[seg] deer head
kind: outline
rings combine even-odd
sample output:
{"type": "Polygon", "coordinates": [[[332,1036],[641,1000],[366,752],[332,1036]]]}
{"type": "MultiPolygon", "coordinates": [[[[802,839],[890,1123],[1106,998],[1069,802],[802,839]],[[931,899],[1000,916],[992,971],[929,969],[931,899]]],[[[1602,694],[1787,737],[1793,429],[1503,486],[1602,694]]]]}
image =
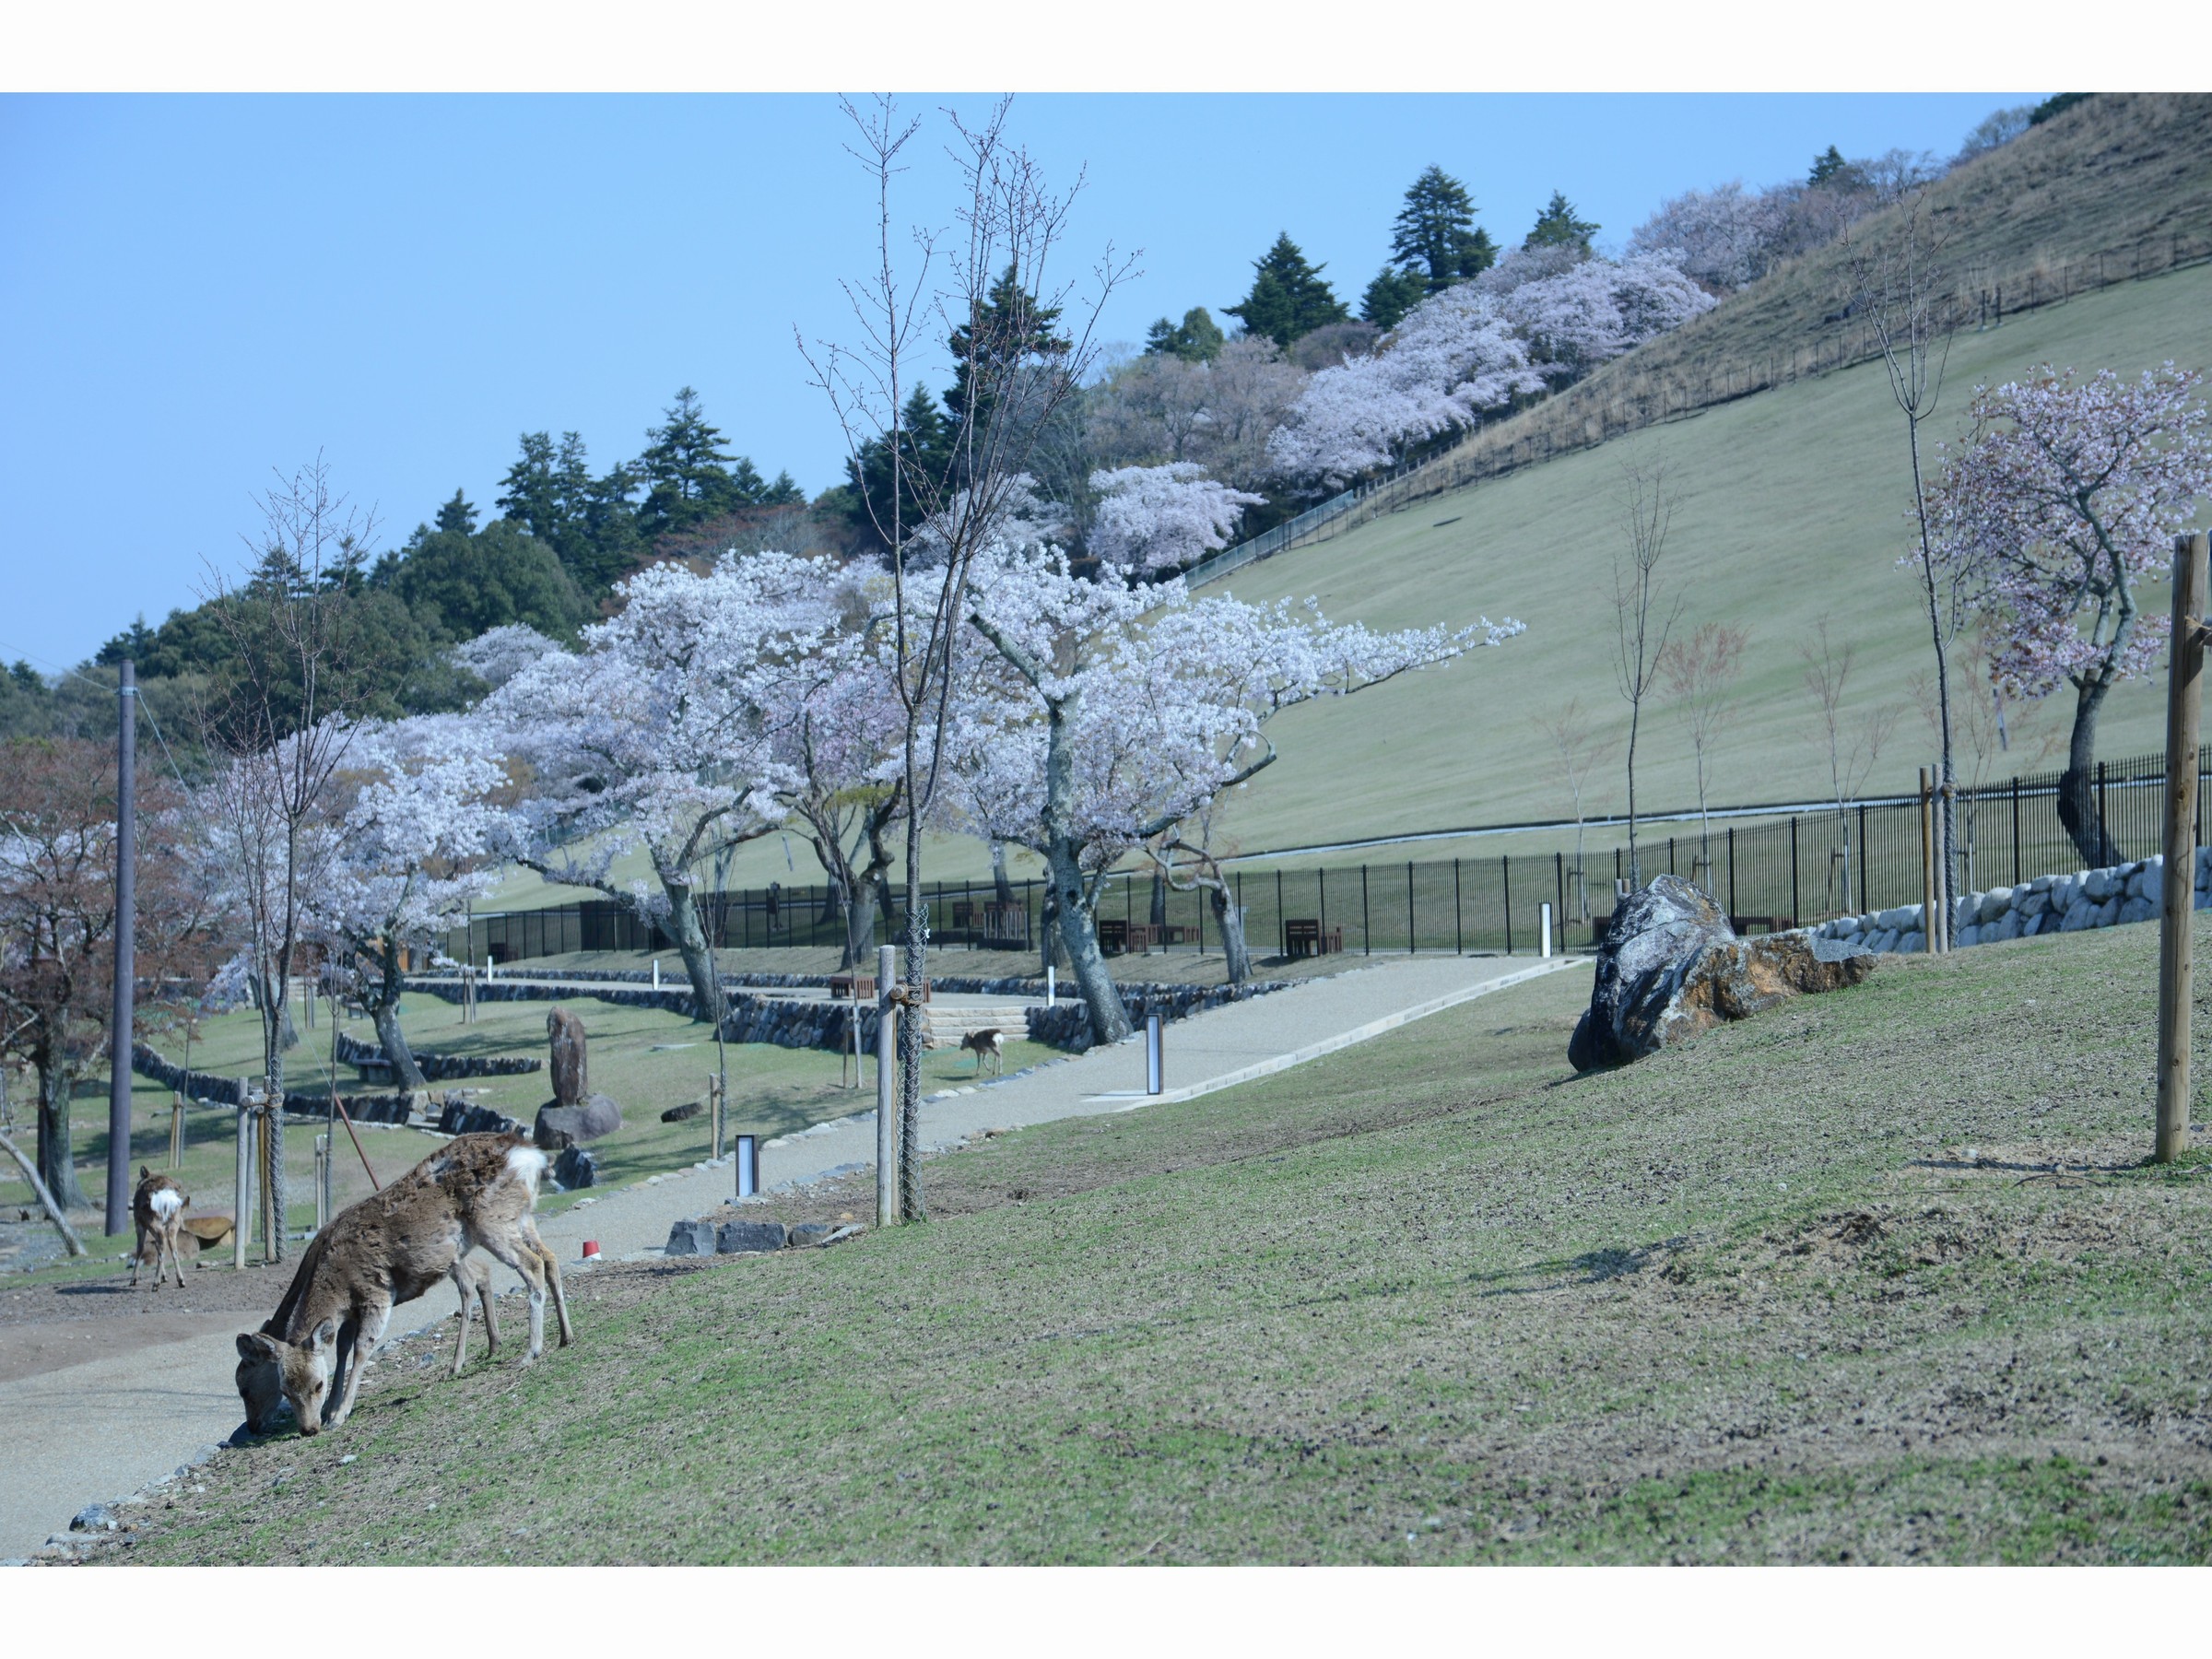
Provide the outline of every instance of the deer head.
{"type": "Polygon", "coordinates": [[[236,1338],[240,1360],[235,1376],[250,1430],[258,1435],[270,1431],[279,1400],[289,1404],[300,1434],[312,1437],[322,1430],[322,1409],[328,1393],[337,1326],[336,1318],[326,1319],[312,1333],[306,1344],[293,1345],[263,1332],[242,1334],[236,1338]]]}

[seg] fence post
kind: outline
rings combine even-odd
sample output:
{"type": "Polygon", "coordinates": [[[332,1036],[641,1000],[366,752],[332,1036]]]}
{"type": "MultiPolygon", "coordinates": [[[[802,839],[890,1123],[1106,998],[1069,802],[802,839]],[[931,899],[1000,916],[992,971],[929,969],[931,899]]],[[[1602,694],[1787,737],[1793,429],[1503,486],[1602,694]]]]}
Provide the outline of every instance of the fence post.
{"type": "Polygon", "coordinates": [[[1792,901],[1791,923],[1794,927],[1802,924],[1799,871],[1799,848],[1798,818],[1794,814],[1790,820],[1790,848],[1792,880],[1792,901]]]}
{"type": "Polygon", "coordinates": [[[1282,871],[1278,865],[1275,880],[1277,890],[1278,933],[1278,955],[1288,958],[1286,912],[1284,906],[1282,871]]]}
{"type": "Polygon", "coordinates": [[[1504,914],[1505,955],[1512,955],[1512,939],[1511,912],[1510,874],[1510,855],[1500,855],[1502,907],[1504,914]]]}
{"type": "Polygon", "coordinates": [[[1866,841],[1866,808],[1863,802],[1858,804],[1859,833],[1859,865],[1860,910],[1863,914],[1869,907],[1867,897],[1869,853],[1866,841]]]}
{"type": "Polygon", "coordinates": [[[1408,955],[1418,952],[1414,894],[1414,863],[1409,860],[1406,864],[1408,934],[1408,955]]]}
{"type": "Polygon", "coordinates": [[[2163,880],[2161,906],[2158,1090],[2154,1159],[2170,1163],[2189,1147],[2191,1098],[2192,928],[2196,856],[2194,828],[2196,814],[2204,652],[2200,620],[2207,582],[2207,549],[2212,540],[2202,533],[2176,537],[2172,579],[2173,612],[2170,670],[2163,880]]]}
{"type": "Polygon", "coordinates": [[[2106,784],[2107,774],[2106,762],[2100,759],[2097,763],[2096,785],[2101,834],[2107,854],[2116,849],[2116,839],[2112,833],[2109,812],[2106,784]]]}
{"type": "Polygon", "coordinates": [[[1360,866],[1362,932],[1362,955],[1371,955],[1371,934],[1370,920],[1368,866],[1363,863],[1360,866]]]}
{"type": "Polygon", "coordinates": [[[1727,884],[1728,908],[1731,919],[1737,913],[1736,894],[1735,877],[1735,829],[1732,824],[1727,830],[1727,850],[1729,869],[1727,884]]]}
{"type": "Polygon", "coordinates": [[[2011,781],[2012,855],[2011,885],[2017,886],[2021,879],[2022,852],[2020,816],[2020,781],[2017,773],[2011,781]]]}
{"type": "Polygon", "coordinates": [[[1462,896],[1461,860],[1455,856],[1453,863],[1454,899],[1454,954],[1465,954],[1462,896]]]}
{"type": "Polygon", "coordinates": [[[1325,951],[1328,932],[1326,924],[1325,892],[1325,865],[1316,867],[1317,882],[1317,926],[1322,943],[1317,951],[1317,955],[1325,951]]]}
{"type": "Polygon", "coordinates": [[[1567,911],[1564,900],[1564,875],[1563,852],[1555,852],[1555,869],[1556,906],[1554,913],[1559,928],[1559,936],[1563,945],[1567,911]]]}

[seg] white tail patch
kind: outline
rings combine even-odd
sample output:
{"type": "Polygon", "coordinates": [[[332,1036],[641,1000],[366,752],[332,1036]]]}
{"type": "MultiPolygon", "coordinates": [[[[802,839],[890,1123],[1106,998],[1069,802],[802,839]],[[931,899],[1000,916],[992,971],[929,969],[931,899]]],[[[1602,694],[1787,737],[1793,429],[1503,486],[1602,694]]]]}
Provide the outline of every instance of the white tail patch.
{"type": "Polygon", "coordinates": [[[148,1200],[149,1206],[155,1215],[165,1220],[172,1217],[182,1207],[183,1200],[182,1194],[172,1189],[161,1189],[151,1194],[148,1200]]]}
{"type": "Polygon", "coordinates": [[[506,1156],[506,1169],[514,1177],[522,1182],[535,1201],[538,1182],[547,1166],[547,1155],[535,1147],[519,1146],[511,1149],[506,1156]]]}

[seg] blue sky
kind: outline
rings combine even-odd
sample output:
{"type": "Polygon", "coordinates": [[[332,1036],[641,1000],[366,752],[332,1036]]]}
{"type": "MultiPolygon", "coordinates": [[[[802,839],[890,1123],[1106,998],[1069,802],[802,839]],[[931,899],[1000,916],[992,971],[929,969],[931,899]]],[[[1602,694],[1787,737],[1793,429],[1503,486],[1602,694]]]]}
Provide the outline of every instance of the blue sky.
{"type": "MultiPolygon", "coordinates": [[[[841,477],[842,439],[793,340],[853,335],[836,280],[865,265],[872,204],[833,99],[810,94],[707,97],[5,97],[0,110],[0,481],[9,507],[0,536],[0,656],[76,663],[131,618],[195,603],[210,561],[234,569],[269,472],[324,452],[341,486],[379,511],[390,546],[459,486],[486,509],[524,429],[581,430],[598,466],[635,453],[677,385],[693,383],[737,451],[817,491],[841,477]]],[[[1853,155],[1902,147],[1947,155],[1988,111],[2039,94],[1024,96],[1009,127],[1060,182],[1088,170],[1067,242],[1073,276],[1108,241],[1141,253],[1142,276],[1112,300],[1100,335],[1135,342],[1153,316],[1236,302],[1256,256],[1286,228],[1352,302],[1382,261],[1400,193],[1432,160],[1467,182],[1493,237],[1516,242],[1554,187],[1618,241],[1669,194],[1737,176],[1756,183],[1798,175],[1829,142],[1853,155]]],[[[954,205],[938,98],[904,100],[928,121],[901,188],[908,219],[942,226],[954,205]]]]}

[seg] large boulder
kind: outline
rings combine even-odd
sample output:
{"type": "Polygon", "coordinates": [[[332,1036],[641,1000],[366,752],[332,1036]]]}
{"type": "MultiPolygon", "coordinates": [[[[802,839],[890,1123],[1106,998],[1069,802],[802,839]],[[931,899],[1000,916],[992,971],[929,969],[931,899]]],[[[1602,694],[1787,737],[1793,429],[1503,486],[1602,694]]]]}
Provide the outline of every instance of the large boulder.
{"type": "Polygon", "coordinates": [[[549,1102],[540,1108],[534,1127],[534,1140],[540,1148],[553,1151],[595,1140],[622,1127],[623,1120],[619,1108],[608,1096],[594,1093],[576,1105],[549,1102]]]}
{"type": "Polygon", "coordinates": [[[1724,1020],[1746,1018],[1795,994],[1815,994],[1862,982],[1873,967],[1874,954],[1864,948],[1796,931],[1747,939],[1738,937],[1712,899],[1688,881],[1665,874],[1620,904],[1601,944],[1592,1000],[1570,1041],[1569,1059],[1578,1071],[1619,1065],[1688,1040],[1724,1020]]]}

